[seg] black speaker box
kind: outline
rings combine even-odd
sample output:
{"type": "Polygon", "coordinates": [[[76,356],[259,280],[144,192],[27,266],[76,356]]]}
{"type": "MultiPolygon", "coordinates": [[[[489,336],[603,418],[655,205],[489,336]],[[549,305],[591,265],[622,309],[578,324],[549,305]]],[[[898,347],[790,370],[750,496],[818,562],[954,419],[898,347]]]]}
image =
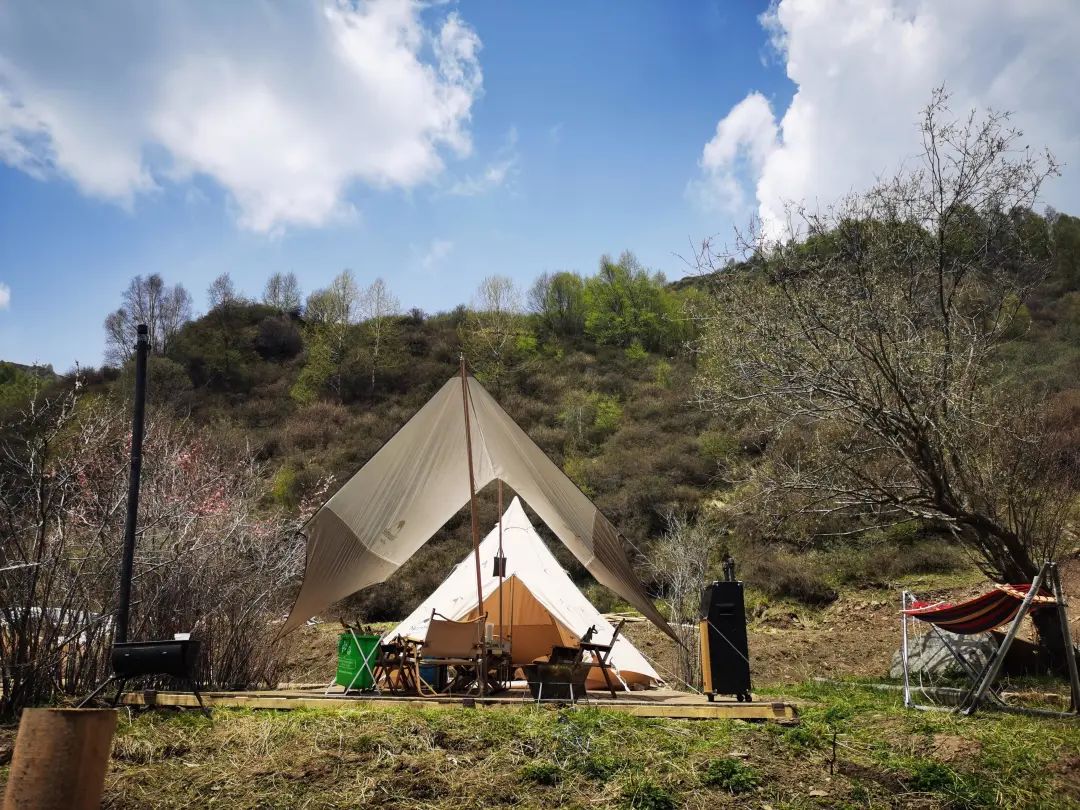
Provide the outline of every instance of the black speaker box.
{"type": "Polygon", "coordinates": [[[715,581],[706,587],[702,594],[699,626],[702,667],[705,691],[710,701],[718,694],[734,695],[741,701],[750,701],[751,683],[743,583],[739,581],[715,581]]]}

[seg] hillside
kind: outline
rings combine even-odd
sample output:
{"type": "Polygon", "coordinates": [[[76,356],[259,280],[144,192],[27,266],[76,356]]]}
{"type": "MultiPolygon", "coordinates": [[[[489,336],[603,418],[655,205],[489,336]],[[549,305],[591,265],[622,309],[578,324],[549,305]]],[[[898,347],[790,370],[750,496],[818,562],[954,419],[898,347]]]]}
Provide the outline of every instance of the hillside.
{"type": "MultiPolygon", "coordinates": [[[[814,526],[778,525],[729,507],[749,481],[769,437],[724,421],[695,404],[697,314],[715,282],[708,274],[668,283],[625,254],[617,262],[604,257],[595,276],[562,273],[540,277],[529,293],[528,313],[499,299],[521,301],[517,290],[480,289],[472,306],[437,314],[360,311],[361,292],[350,275],[342,274],[329,289],[311,292],[303,309],[295,277],[291,295],[256,303],[236,293],[225,275],[219,303],[207,314],[178,325],[163,351],[150,357],[151,407],[212,433],[216,443],[255,455],[264,479],[264,509],[289,513],[307,498],[321,498],[360,467],[457,370],[461,355],[513,418],[621,530],[645,580],[649,550],[674,514],[709,517],[714,561],[730,550],[745,563],[741,573],[765,596],[826,605],[841,585],[879,586],[907,573],[938,573],[968,566],[948,540],[929,527],[909,526],[838,542],[813,536],[814,526]],[[335,294],[353,295],[344,315],[335,314],[335,294]]],[[[1002,348],[1001,373],[1048,396],[1063,442],[1074,443],[1080,414],[1080,257],[1080,219],[1057,214],[1044,225],[1055,250],[1051,273],[1025,300],[1022,331],[1002,348]]],[[[401,617],[437,583],[468,548],[463,510],[389,583],[357,596],[346,609],[373,621],[401,617]]],[[[90,388],[123,400],[131,386],[130,366],[83,372],[90,388]]],[[[33,375],[10,365],[0,389],[14,398],[33,375]]],[[[481,525],[496,520],[494,492],[481,492],[481,525]]],[[[589,578],[558,543],[559,558],[583,584],[589,578]]],[[[603,607],[613,607],[611,595],[594,585],[590,595],[603,607]]]]}

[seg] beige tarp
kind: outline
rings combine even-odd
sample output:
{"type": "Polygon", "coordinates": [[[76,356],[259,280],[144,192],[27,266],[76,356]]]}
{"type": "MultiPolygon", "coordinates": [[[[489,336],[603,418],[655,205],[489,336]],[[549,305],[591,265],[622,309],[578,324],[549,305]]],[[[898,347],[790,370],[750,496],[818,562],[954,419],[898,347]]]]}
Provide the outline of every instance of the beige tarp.
{"type": "MultiPolygon", "coordinates": [[[[455,376],[318,511],[307,526],[307,564],[300,592],[282,632],[288,632],[333,603],[369,585],[382,582],[416,552],[448,520],[468,502],[470,494],[461,378],[455,376]]],[[[675,636],[644,591],[631,566],[614,527],[506,413],[474,378],[466,377],[475,475],[477,490],[498,478],[520,495],[596,579],[621,597],[670,635],[675,636]]]]}
{"type": "MultiPolygon", "coordinates": [[[[500,545],[500,529],[498,525],[481,541],[480,552],[484,611],[496,634],[510,640],[512,661],[519,667],[549,654],[553,645],[573,645],[594,625],[597,631],[594,640],[606,644],[614,635],[614,628],[577,588],[532,526],[518,498],[514,499],[503,516],[501,536],[503,553],[506,559],[506,575],[500,598],[499,579],[494,574],[494,561],[500,545]]],[[[433,610],[454,621],[477,617],[477,599],[474,555],[470,552],[441,585],[401,623],[383,636],[386,640],[400,636],[421,640],[425,638],[433,610]]],[[[661,680],[654,668],[624,635],[619,635],[612,648],[609,662],[625,684],[654,685],[661,680]]],[[[603,684],[602,675],[595,666],[589,677],[591,685],[603,684]]]]}

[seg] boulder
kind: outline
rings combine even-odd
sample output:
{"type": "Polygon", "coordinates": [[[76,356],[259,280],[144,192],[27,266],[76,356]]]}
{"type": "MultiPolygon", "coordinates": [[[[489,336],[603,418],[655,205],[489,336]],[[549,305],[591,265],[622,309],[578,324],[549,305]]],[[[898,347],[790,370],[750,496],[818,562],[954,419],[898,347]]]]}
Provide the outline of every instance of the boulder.
{"type": "MultiPolygon", "coordinates": [[[[960,635],[937,629],[923,634],[909,635],[909,671],[912,676],[920,675],[937,678],[965,675],[964,669],[955,659],[942,638],[976,670],[980,671],[997,650],[998,642],[990,632],[971,635],[960,635]]],[[[891,678],[899,679],[903,678],[902,652],[899,648],[893,657],[889,673],[891,678]]]]}

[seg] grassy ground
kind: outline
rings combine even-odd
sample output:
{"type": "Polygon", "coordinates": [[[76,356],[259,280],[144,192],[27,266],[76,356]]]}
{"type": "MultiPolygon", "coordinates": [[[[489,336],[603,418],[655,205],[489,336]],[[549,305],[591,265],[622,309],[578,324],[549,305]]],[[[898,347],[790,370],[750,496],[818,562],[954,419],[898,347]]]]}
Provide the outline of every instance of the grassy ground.
{"type": "Polygon", "coordinates": [[[973,718],[903,710],[897,696],[852,685],[830,686],[813,684],[785,691],[805,701],[802,723],[794,726],[718,721],[646,720],[594,709],[564,710],[529,708],[511,711],[394,707],[332,711],[255,712],[218,709],[212,724],[198,713],[156,711],[121,720],[108,777],[106,807],[118,808],[226,807],[231,808],[322,808],[345,807],[426,808],[519,807],[701,808],[718,806],[785,807],[1080,807],[1080,723],[984,713],[973,718]]]}

